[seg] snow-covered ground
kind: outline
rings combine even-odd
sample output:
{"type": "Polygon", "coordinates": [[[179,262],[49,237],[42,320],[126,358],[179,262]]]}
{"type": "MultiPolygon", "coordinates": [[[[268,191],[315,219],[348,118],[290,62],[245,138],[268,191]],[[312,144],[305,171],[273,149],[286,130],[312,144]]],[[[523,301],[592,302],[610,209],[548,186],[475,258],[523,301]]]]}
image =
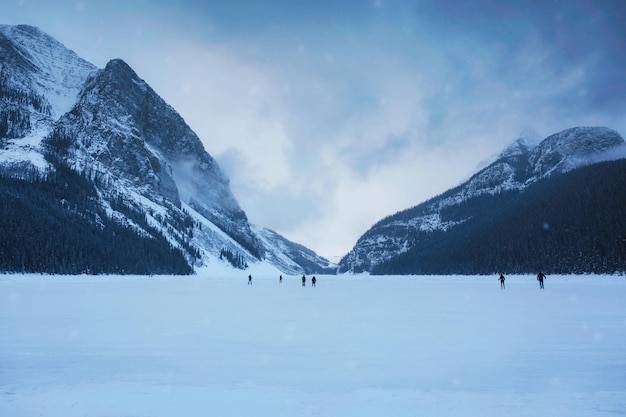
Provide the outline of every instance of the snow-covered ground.
{"type": "Polygon", "coordinates": [[[248,286],[246,272],[219,277],[201,274],[193,277],[60,277],[25,275],[0,275],[0,416],[96,416],[119,417],[142,416],[529,416],[613,416],[626,414],[626,277],[548,277],[543,292],[533,277],[507,277],[506,290],[500,290],[497,276],[481,277],[318,277],[317,288],[302,288],[299,277],[285,276],[281,285],[277,276],[253,276],[253,286],[248,286]]]}

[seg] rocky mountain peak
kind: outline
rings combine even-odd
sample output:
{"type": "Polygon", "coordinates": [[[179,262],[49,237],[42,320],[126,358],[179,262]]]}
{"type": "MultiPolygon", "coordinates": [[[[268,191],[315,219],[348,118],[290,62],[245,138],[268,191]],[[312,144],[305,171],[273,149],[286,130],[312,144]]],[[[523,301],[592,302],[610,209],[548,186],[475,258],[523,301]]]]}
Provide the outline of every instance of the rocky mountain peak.
{"type": "MultiPolygon", "coordinates": [[[[26,25],[10,26],[0,24],[0,56],[8,68],[15,70],[3,75],[15,89],[25,91],[32,95],[36,95],[46,102],[47,113],[55,120],[71,108],[87,77],[98,69],[95,66],[79,57],[72,51],[37,27],[26,25]]],[[[5,66],[1,64],[4,72],[5,66]]]]}
{"type": "Polygon", "coordinates": [[[528,145],[527,140],[523,138],[518,138],[520,139],[515,140],[512,144],[503,150],[499,155],[498,159],[503,159],[517,157],[529,154],[530,146],[528,145]]]}
{"type": "MultiPolygon", "coordinates": [[[[111,108],[120,113],[117,118],[123,126],[133,126],[134,130],[131,134],[139,137],[155,156],[166,162],[177,185],[179,195],[182,200],[201,210],[209,212],[226,210],[231,218],[246,218],[230,189],[229,180],[217,163],[205,150],[201,141],[176,111],[170,106],[121,59],[111,60],[87,85],[84,94],[87,101],[92,100],[95,93],[96,102],[111,108]]],[[[107,110],[103,108],[97,112],[107,114],[107,110]]]]}
{"type": "Polygon", "coordinates": [[[528,161],[532,166],[532,171],[535,176],[540,177],[554,173],[562,173],[596,161],[604,154],[624,145],[624,139],[614,130],[604,127],[574,127],[549,136],[533,149],[528,161]]]}
{"type": "Polygon", "coordinates": [[[63,144],[69,152],[68,162],[79,170],[96,167],[98,172],[103,172],[157,204],[164,199],[180,207],[182,203],[190,206],[224,232],[234,237],[238,243],[260,259],[264,251],[260,243],[251,230],[245,212],[241,209],[230,188],[229,180],[217,163],[206,151],[201,141],[176,111],[170,106],[122,60],[116,58],[88,79],[74,107],[60,119],[48,141],[47,145],[63,144]]]}

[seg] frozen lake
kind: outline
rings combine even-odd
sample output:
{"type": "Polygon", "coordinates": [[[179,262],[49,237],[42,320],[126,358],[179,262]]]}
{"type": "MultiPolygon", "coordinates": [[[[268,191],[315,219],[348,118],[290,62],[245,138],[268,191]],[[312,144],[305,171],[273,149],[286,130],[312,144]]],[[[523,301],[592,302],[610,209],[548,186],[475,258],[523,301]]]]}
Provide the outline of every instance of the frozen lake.
{"type": "Polygon", "coordinates": [[[276,277],[255,276],[249,287],[246,271],[227,277],[57,277],[30,275],[0,275],[0,416],[105,416],[109,417],[162,416],[497,416],[622,416],[626,414],[626,277],[548,276],[542,291],[534,277],[508,277],[503,291],[496,277],[318,277],[317,287],[302,288],[299,277],[286,277],[281,285],[276,277]]]}

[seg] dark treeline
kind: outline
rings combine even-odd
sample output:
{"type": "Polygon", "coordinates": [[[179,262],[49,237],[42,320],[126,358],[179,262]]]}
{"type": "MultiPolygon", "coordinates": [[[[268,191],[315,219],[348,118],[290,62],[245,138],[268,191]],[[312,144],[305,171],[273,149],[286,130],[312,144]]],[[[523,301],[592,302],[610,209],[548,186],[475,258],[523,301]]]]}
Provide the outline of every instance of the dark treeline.
{"type": "Polygon", "coordinates": [[[229,249],[223,248],[220,252],[220,260],[227,260],[230,264],[236,268],[241,269],[247,269],[248,265],[243,256],[237,253],[235,253],[229,249]]]}
{"type": "MultiPolygon", "coordinates": [[[[372,272],[376,274],[490,274],[498,272],[513,273],[536,273],[540,270],[549,273],[621,273],[626,270],[626,166],[626,159],[589,166],[537,182],[521,192],[507,192],[494,196],[482,196],[441,212],[442,221],[459,220],[470,212],[474,214],[470,219],[446,232],[414,232],[409,251],[375,267],[372,272]]],[[[407,234],[406,228],[398,233],[407,234]]]]}
{"type": "Polygon", "coordinates": [[[99,204],[94,186],[91,181],[68,168],[58,165],[55,171],[45,175],[31,174],[29,179],[16,178],[0,173],[0,271],[19,272],[38,272],[60,274],[189,274],[194,273],[182,252],[174,247],[155,229],[146,229],[147,221],[142,225],[146,233],[142,236],[125,225],[111,219],[99,204]]]}

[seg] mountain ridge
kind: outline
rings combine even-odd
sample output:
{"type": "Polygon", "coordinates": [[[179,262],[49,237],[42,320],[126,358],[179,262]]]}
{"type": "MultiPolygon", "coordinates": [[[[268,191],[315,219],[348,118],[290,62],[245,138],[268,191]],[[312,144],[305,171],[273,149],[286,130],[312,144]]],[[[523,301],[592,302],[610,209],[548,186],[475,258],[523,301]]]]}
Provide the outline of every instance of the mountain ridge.
{"type": "MultiPolygon", "coordinates": [[[[375,271],[378,265],[387,264],[409,252],[413,253],[426,241],[430,242],[436,234],[441,241],[447,239],[457,231],[465,228],[464,224],[488,216],[497,208],[489,206],[489,201],[508,196],[503,202],[517,197],[522,191],[536,183],[603,161],[626,158],[624,139],[614,130],[602,127],[574,127],[551,135],[533,147],[519,140],[503,150],[497,159],[473,175],[463,183],[418,205],[386,217],[376,223],[360,237],[354,247],[339,263],[338,273],[350,272],[354,273],[375,271]]],[[[468,242],[480,235],[480,231],[472,230],[472,237],[468,242]]],[[[489,222],[484,222],[485,231],[489,229],[489,222]]],[[[453,254],[436,254],[443,258],[453,254]]],[[[387,273],[393,273],[393,268],[386,268],[387,273]]]]}
{"type": "MultiPolygon", "coordinates": [[[[274,265],[271,260],[289,257],[282,237],[271,240],[264,236],[263,242],[253,231],[245,213],[230,190],[229,180],[184,119],[122,60],[113,58],[100,70],[39,29],[28,25],[0,26],[0,166],[9,187],[13,178],[57,186],[58,181],[48,181],[47,177],[57,172],[65,172],[66,183],[74,185],[77,192],[97,201],[96,205],[76,200],[72,209],[84,219],[92,217],[97,235],[98,224],[113,226],[110,220],[144,239],[162,239],[159,244],[169,246],[180,252],[195,269],[225,263],[239,269],[266,263],[279,270],[285,263],[274,265]],[[225,260],[224,253],[232,254],[225,260]]],[[[22,200],[31,195],[41,200],[47,195],[59,198],[54,192],[33,191],[9,193],[22,200]]],[[[310,269],[315,261],[303,267],[292,259],[288,269],[295,274],[310,269]]],[[[83,266],[67,265],[70,270],[89,269],[89,259],[75,260],[83,266]]],[[[327,262],[320,257],[320,270],[327,267],[327,262]]]]}

